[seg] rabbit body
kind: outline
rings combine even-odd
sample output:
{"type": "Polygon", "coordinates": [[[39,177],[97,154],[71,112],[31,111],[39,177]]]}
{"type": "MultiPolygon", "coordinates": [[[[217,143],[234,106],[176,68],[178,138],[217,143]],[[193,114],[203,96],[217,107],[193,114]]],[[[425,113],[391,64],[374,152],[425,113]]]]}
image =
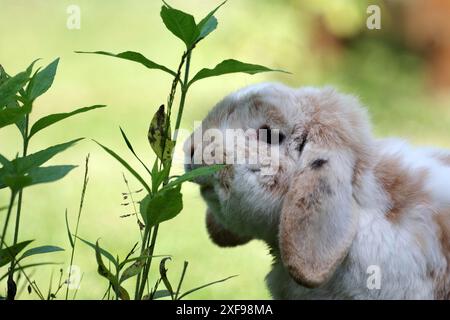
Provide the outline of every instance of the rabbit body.
{"type": "Polygon", "coordinates": [[[185,145],[188,170],[193,170],[192,159],[199,157],[205,166],[205,146],[212,143],[216,154],[228,156],[230,148],[217,145],[218,139],[208,139],[196,144],[194,137],[198,132],[213,128],[220,132],[230,129],[249,129],[268,128],[280,130],[277,143],[267,139],[258,143],[270,148],[270,156],[261,156],[258,148],[244,145],[245,154],[259,153],[258,164],[230,164],[212,177],[201,177],[196,180],[201,186],[201,193],[208,206],[207,226],[211,239],[220,246],[233,246],[245,243],[252,239],[261,239],[267,243],[274,258],[273,267],[266,280],[272,296],[277,299],[450,299],[450,152],[431,148],[414,148],[402,140],[373,138],[367,113],[356,98],[339,93],[332,89],[305,88],[294,89],[278,84],[263,84],[245,88],[227,97],[213,109],[185,145]],[[262,174],[264,168],[273,169],[271,174],[262,174]],[[276,155],[277,162],[269,162],[276,155]]]}

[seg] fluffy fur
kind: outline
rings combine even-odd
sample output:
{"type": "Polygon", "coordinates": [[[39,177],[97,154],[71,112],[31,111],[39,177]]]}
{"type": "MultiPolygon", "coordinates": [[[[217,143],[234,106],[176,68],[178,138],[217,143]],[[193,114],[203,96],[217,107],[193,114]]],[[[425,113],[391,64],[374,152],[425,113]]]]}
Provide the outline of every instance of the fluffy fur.
{"type": "MultiPolygon", "coordinates": [[[[223,131],[228,128],[243,129],[268,127],[280,130],[287,137],[278,145],[270,145],[271,151],[277,153],[279,162],[274,175],[261,175],[262,161],[259,165],[232,164],[216,175],[197,179],[201,187],[201,193],[208,206],[207,225],[212,240],[221,246],[232,246],[246,243],[251,239],[261,239],[268,244],[274,257],[273,268],[266,278],[271,294],[277,299],[450,299],[450,152],[426,148],[413,148],[401,140],[377,140],[372,135],[366,111],[354,97],[339,93],[330,88],[308,88],[294,89],[278,84],[263,84],[245,88],[228,96],[213,109],[202,123],[202,129],[215,128],[223,131]],[[368,285],[370,266],[379,268],[381,278],[380,287],[370,289],[368,285]]],[[[185,145],[187,159],[198,155],[200,148],[189,139],[185,145]]],[[[187,171],[194,166],[187,164],[187,171]]],[[[226,154],[230,150],[218,150],[226,154]]]]}

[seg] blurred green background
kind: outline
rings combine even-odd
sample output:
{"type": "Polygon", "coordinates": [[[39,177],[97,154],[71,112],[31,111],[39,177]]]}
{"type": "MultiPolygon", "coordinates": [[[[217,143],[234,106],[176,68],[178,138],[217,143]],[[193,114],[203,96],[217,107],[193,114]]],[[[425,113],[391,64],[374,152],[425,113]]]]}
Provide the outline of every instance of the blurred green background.
{"type": "MultiPolygon", "coordinates": [[[[74,50],[139,51],[149,58],[175,69],[184,45],[165,29],[159,17],[161,2],[157,0],[117,0],[113,1],[89,0],[0,0],[0,62],[11,75],[23,71],[34,58],[42,58],[41,64],[46,65],[58,56],[62,58],[53,88],[36,102],[31,121],[51,112],[62,112],[94,104],[107,104],[109,108],[94,111],[69,120],[37,135],[31,145],[30,152],[77,137],[87,137],[84,141],[56,158],[52,163],[69,163],[81,166],[60,182],[29,188],[25,192],[22,231],[22,239],[36,239],[35,244],[55,244],[69,249],[64,220],[66,207],[74,226],[80,194],[85,156],[91,154],[90,179],[80,229],[81,236],[92,241],[101,238],[102,245],[123,257],[139,238],[134,218],[119,218],[132,210],[122,205],[121,193],[126,191],[122,176],[124,169],[89,139],[98,140],[136,164],[122,141],[119,125],[125,130],[139,152],[149,163],[153,160],[146,136],[149,121],[159,105],[165,102],[171,79],[160,72],[148,70],[138,64],[107,57],[75,54],[74,50]],[[66,27],[67,7],[74,4],[81,8],[81,30],[70,30],[66,27]]],[[[192,70],[214,66],[223,59],[232,58],[291,71],[292,75],[269,73],[255,76],[233,75],[202,81],[195,85],[187,100],[183,128],[192,129],[194,121],[200,121],[217,101],[230,92],[250,84],[265,81],[279,81],[295,86],[328,84],[358,96],[369,109],[377,136],[401,136],[416,144],[450,147],[449,63],[450,59],[449,5],[442,1],[406,1],[324,0],[230,0],[216,15],[219,21],[219,28],[193,52],[192,70]],[[376,3],[382,8],[382,30],[366,29],[367,5],[376,3]],[[433,19],[427,19],[422,15],[432,14],[433,19]]],[[[161,225],[155,254],[171,254],[173,259],[168,265],[170,279],[177,280],[184,260],[191,262],[184,284],[185,289],[234,274],[240,276],[195,293],[189,298],[222,299],[263,299],[270,298],[263,279],[270,269],[271,259],[264,244],[254,241],[246,246],[230,249],[220,249],[209,241],[204,225],[205,204],[201,201],[196,185],[184,184],[184,210],[177,218],[161,225]]],[[[97,274],[94,252],[79,242],[74,263],[82,269],[83,279],[77,297],[84,299],[100,299],[106,287],[105,281],[97,274]]],[[[201,18],[221,1],[171,0],[170,4],[201,18]]],[[[10,158],[20,149],[18,129],[11,126],[0,132],[0,152],[10,158]]],[[[56,283],[60,266],[39,268],[33,276],[40,288],[46,291],[52,272],[56,283]]],[[[58,261],[66,271],[69,258],[68,252],[36,257],[40,261],[58,261]]],[[[0,194],[0,207],[7,204],[8,192],[3,190],[0,194]]],[[[137,190],[140,186],[129,177],[132,187],[137,190]]],[[[35,298],[24,291],[20,298],[35,298]]],[[[179,165],[174,171],[181,172],[179,165]]]]}

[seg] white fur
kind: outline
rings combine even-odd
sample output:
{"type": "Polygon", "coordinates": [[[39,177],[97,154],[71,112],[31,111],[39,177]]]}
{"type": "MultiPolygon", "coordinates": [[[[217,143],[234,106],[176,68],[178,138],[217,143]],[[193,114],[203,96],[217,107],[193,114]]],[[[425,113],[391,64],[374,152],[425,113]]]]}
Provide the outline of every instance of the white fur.
{"type": "MultiPolygon", "coordinates": [[[[433,220],[433,210],[450,209],[450,168],[437,160],[434,156],[437,152],[448,153],[434,149],[424,148],[414,148],[404,141],[396,139],[384,140],[374,140],[375,162],[389,156],[397,156],[405,168],[414,172],[424,169],[429,173],[426,177],[425,187],[432,200],[432,208],[418,205],[402,217],[401,223],[392,223],[386,216],[389,206],[388,197],[371,170],[365,172],[360,186],[352,191],[355,202],[353,206],[358,218],[356,235],[346,256],[329,281],[317,288],[310,289],[303,287],[294,281],[286,270],[280,257],[278,245],[278,229],[283,198],[278,194],[268,192],[264,185],[270,177],[264,177],[243,165],[234,165],[234,176],[231,182],[231,189],[227,193],[217,181],[217,176],[208,181],[214,186],[215,195],[206,199],[217,219],[226,228],[237,234],[263,240],[269,245],[274,255],[273,270],[267,275],[267,283],[274,298],[285,299],[435,299],[436,284],[430,276],[430,270],[446,270],[447,263],[439,242],[437,226],[433,220]],[[366,282],[370,276],[367,272],[368,266],[379,266],[381,273],[381,287],[377,289],[369,289],[366,282]],[[421,244],[416,240],[419,235],[422,240],[421,244]]],[[[269,119],[248,112],[249,96],[261,95],[267,103],[278,106],[280,111],[288,121],[285,130],[289,133],[303,118],[297,106],[308,102],[301,97],[308,95],[320,95],[323,89],[307,88],[295,90],[276,84],[263,84],[243,89],[229,96],[214,109],[204,122],[205,126],[212,126],[215,122],[221,129],[230,128],[256,128],[269,119]],[[231,103],[239,103],[239,109],[227,116],[227,110],[231,103]]],[[[296,160],[288,146],[280,146],[281,160],[287,176],[300,166],[305,166],[304,159],[296,160]]]]}

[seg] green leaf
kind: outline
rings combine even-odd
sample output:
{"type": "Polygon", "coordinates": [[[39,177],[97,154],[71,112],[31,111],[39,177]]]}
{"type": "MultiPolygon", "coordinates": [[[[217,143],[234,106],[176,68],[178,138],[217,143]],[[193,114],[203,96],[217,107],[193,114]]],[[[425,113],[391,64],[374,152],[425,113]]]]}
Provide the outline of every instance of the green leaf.
{"type": "Polygon", "coordinates": [[[151,298],[154,300],[159,299],[166,297],[170,297],[172,296],[170,292],[171,291],[165,290],[158,290],[153,294],[151,298]]]}
{"type": "Polygon", "coordinates": [[[107,52],[103,51],[95,51],[91,52],[83,51],[75,51],[76,53],[91,54],[96,54],[109,56],[118,58],[131,61],[136,62],[150,69],[158,69],[167,72],[173,76],[177,76],[175,72],[164,66],[154,62],[148,59],[140,53],[131,51],[127,51],[117,54],[107,52]]]}
{"type": "Polygon", "coordinates": [[[224,282],[228,280],[237,276],[238,275],[234,275],[220,280],[214,281],[198,287],[194,288],[183,293],[178,299],[179,300],[180,300],[184,297],[194,292],[202,289],[209,286],[219,283],[224,282]]]}
{"type": "Polygon", "coordinates": [[[34,240],[27,240],[29,241],[24,241],[12,246],[0,250],[0,268],[6,265],[13,260],[18,253],[19,253],[34,240]]]}
{"type": "Polygon", "coordinates": [[[0,128],[13,124],[17,122],[26,115],[26,114],[30,112],[25,108],[7,108],[0,110],[0,128]]]}
{"type": "Polygon", "coordinates": [[[94,140],[98,145],[102,147],[102,148],[119,162],[136,178],[149,193],[151,193],[151,189],[150,188],[145,181],[129,164],[123,159],[113,151],[105,146],[94,140]]]}
{"type": "Polygon", "coordinates": [[[59,166],[54,166],[33,168],[26,174],[19,173],[17,174],[13,173],[13,174],[8,173],[4,175],[0,175],[0,180],[2,182],[13,190],[18,190],[34,185],[43,183],[47,183],[59,180],[66,176],[70,171],[76,167],[71,165],[61,165],[59,166]]]}
{"type": "Polygon", "coordinates": [[[193,45],[200,34],[200,32],[196,25],[195,20],[193,16],[182,11],[163,5],[160,14],[163,21],[167,29],[177,37],[183,41],[188,49],[192,48],[193,45]]]}
{"type": "Polygon", "coordinates": [[[57,166],[40,167],[31,169],[28,175],[31,179],[31,183],[23,187],[44,183],[54,182],[63,178],[72,170],[78,166],[71,165],[55,165],[57,166]]]}
{"type": "Polygon", "coordinates": [[[26,71],[20,73],[13,77],[6,76],[6,73],[2,73],[2,82],[0,86],[0,128],[4,127],[8,125],[13,124],[20,121],[27,114],[31,112],[31,108],[29,106],[19,107],[16,100],[16,95],[23,87],[28,81],[31,73],[31,70],[35,62],[35,60],[28,68],[26,71]],[[7,106],[7,108],[3,107],[7,106]]]}
{"type": "Polygon", "coordinates": [[[191,80],[188,85],[188,86],[192,85],[196,81],[210,77],[220,76],[221,75],[235,73],[246,73],[251,75],[264,72],[282,72],[287,73],[287,72],[280,70],[271,69],[264,66],[246,63],[242,62],[232,59],[228,59],[223,61],[212,69],[204,68],[199,71],[191,80]]]}
{"type": "Polygon", "coordinates": [[[66,208],[65,215],[65,219],[67,232],[70,244],[73,249],[74,247],[74,242],[70,228],[70,227],[68,219],[68,213],[66,208]]]}
{"type": "Polygon", "coordinates": [[[0,171],[0,187],[3,187],[3,185],[8,187],[15,192],[16,192],[25,187],[26,186],[30,185],[32,181],[31,177],[21,174],[11,174],[7,172],[5,173],[0,171]]]}
{"type": "Polygon", "coordinates": [[[152,190],[158,190],[159,186],[163,183],[165,179],[168,175],[170,170],[170,166],[163,166],[162,170],[160,172],[159,169],[159,162],[156,158],[152,169],[152,190]]]}
{"type": "Polygon", "coordinates": [[[134,150],[133,146],[132,145],[122,128],[120,126],[120,130],[123,138],[127,146],[132,153],[135,157],[142,165],[151,176],[152,174],[148,168],[144,163],[138,156],[134,150]]]}
{"type": "Polygon", "coordinates": [[[23,253],[20,259],[23,259],[27,257],[39,254],[51,253],[52,252],[64,251],[64,249],[57,246],[45,245],[46,246],[41,246],[33,248],[28,250],[23,253]]]}
{"type": "Polygon", "coordinates": [[[148,194],[141,202],[140,207],[140,211],[143,218],[144,222],[150,226],[153,226],[162,222],[173,218],[178,215],[181,211],[183,207],[182,199],[182,195],[180,191],[180,186],[171,189],[161,190],[152,197],[148,194]]]}
{"type": "Polygon", "coordinates": [[[218,23],[216,17],[215,19],[214,15],[219,8],[223,6],[226,2],[225,0],[223,3],[222,3],[208,14],[205,18],[203,18],[197,26],[197,27],[200,32],[198,39],[197,37],[197,42],[203,39],[213,31],[217,28],[218,23]]]}
{"type": "Polygon", "coordinates": [[[84,138],[79,138],[71,141],[53,146],[21,158],[18,158],[12,161],[13,164],[16,168],[16,173],[28,173],[31,169],[36,168],[46,162],[57,154],[67,149],[72,146],[79,141],[84,138]]]}
{"type": "Polygon", "coordinates": [[[127,264],[131,262],[136,262],[134,261],[139,260],[145,258],[155,258],[164,257],[168,257],[171,255],[148,255],[144,253],[144,254],[138,257],[130,258],[120,262],[119,267],[119,269],[121,269],[127,264]]]}
{"type": "Polygon", "coordinates": [[[46,67],[40,71],[35,74],[30,81],[26,90],[29,100],[32,101],[46,92],[50,88],[53,83],[59,61],[59,58],[57,58],[46,67]]]}
{"type": "Polygon", "coordinates": [[[95,106],[86,107],[78,109],[68,113],[51,114],[40,119],[33,125],[30,131],[29,138],[30,138],[39,131],[43,129],[52,125],[53,124],[72,116],[92,110],[107,107],[104,105],[93,105],[95,106]]]}
{"type": "Polygon", "coordinates": [[[24,85],[28,82],[30,74],[27,70],[9,78],[3,82],[0,86],[0,108],[5,107],[12,98],[13,100],[15,96],[24,85]]]}
{"type": "Polygon", "coordinates": [[[95,247],[95,253],[98,266],[98,273],[103,277],[104,277],[109,280],[110,283],[118,296],[119,297],[123,300],[130,300],[130,297],[127,291],[117,283],[117,279],[108,269],[103,262],[102,258],[103,252],[99,245],[99,243],[97,240],[95,247]]]}
{"type": "Polygon", "coordinates": [[[173,151],[175,144],[171,139],[170,124],[167,124],[167,118],[166,114],[164,110],[164,105],[161,105],[157,112],[154,115],[149,128],[148,135],[148,139],[151,146],[153,150],[159,159],[165,164],[171,159],[173,151]],[[168,129],[168,132],[165,130],[168,129]]]}
{"type": "Polygon", "coordinates": [[[162,259],[159,267],[160,277],[166,288],[170,294],[170,295],[173,301],[174,296],[174,292],[170,282],[167,276],[167,270],[165,266],[166,261],[172,259],[169,257],[165,257],[167,258],[162,259]]]}
{"type": "Polygon", "coordinates": [[[0,154],[0,164],[2,164],[2,166],[6,167],[11,166],[11,163],[7,158],[0,154]]]}
{"type": "MultiPolygon", "coordinates": [[[[101,254],[109,260],[115,265],[119,264],[118,263],[116,259],[115,259],[113,255],[104,249],[101,248],[100,251],[101,254]]],[[[96,244],[94,244],[86,240],[85,240],[78,236],[76,236],[76,237],[87,245],[95,250],[96,250],[96,244]]]]}
{"type": "Polygon", "coordinates": [[[167,184],[163,189],[169,189],[181,184],[187,181],[189,181],[197,177],[209,175],[213,174],[219,171],[223,168],[224,168],[224,165],[220,164],[216,165],[215,165],[200,167],[186,173],[172,181],[167,184]]]}
{"type": "Polygon", "coordinates": [[[137,258],[135,262],[130,266],[124,270],[120,278],[119,283],[120,284],[129,279],[139,274],[145,265],[146,259],[146,257],[142,257],[137,258]]]}

